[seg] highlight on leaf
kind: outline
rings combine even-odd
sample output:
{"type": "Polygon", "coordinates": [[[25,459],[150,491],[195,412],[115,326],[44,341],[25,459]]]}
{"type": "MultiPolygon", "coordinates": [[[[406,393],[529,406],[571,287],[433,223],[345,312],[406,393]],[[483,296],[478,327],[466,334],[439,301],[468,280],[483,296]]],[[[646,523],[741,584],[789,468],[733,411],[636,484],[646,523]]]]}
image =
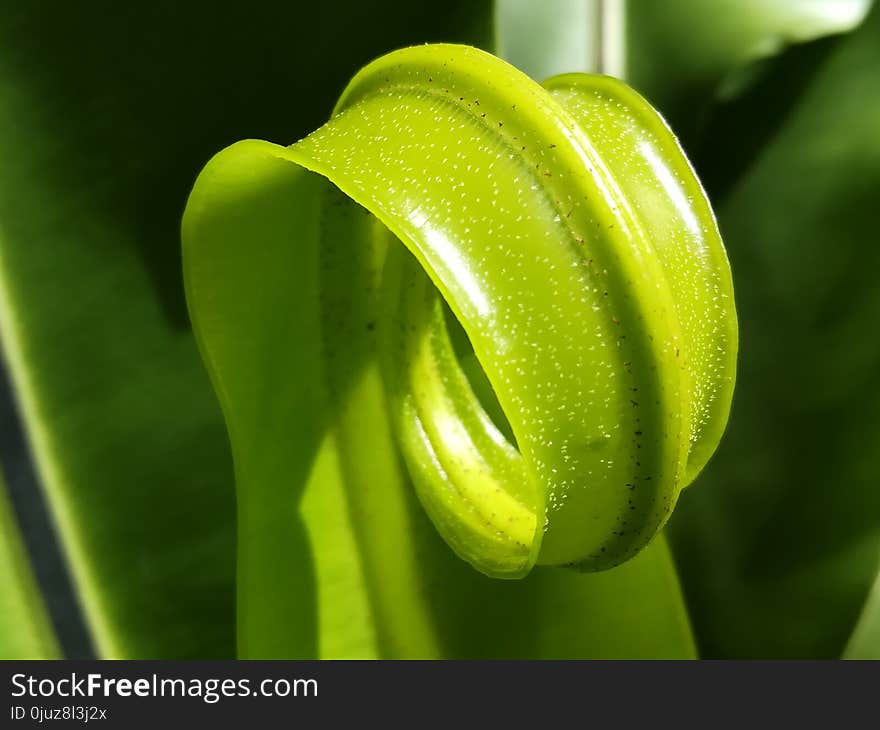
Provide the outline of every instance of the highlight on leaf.
{"type": "Polygon", "coordinates": [[[374,485],[358,472],[359,438],[371,444],[370,460],[400,464],[439,533],[458,555],[489,576],[519,579],[537,564],[606,570],[637,554],[664,525],[682,489],[694,479],[716,448],[728,418],[735,373],[737,330],[730,270],[709,203],[677,141],[657,112],[633,90],[613,78],[580,74],[558,76],[540,86],[503,61],[468,46],[430,45],[395,51],[371,63],[354,77],[325,126],[288,148],[257,140],[237,143],[211,159],[197,181],[184,214],[183,241],[188,303],[199,344],[223,408],[235,459],[240,515],[240,598],[261,570],[260,562],[296,537],[295,495],[319,439],[335,433],[352,501],[364,503],[374,485]]]}

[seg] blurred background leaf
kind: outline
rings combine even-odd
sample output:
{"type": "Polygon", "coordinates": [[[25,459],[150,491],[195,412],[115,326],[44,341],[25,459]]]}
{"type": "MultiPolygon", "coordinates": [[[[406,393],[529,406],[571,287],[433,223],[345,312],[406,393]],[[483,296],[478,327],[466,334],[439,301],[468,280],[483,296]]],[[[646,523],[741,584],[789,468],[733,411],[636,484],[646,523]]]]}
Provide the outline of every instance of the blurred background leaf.
{"type": "Polygon", "coordinates": [[[6,494],[5,485],[0,477],[0,585],[3,589],[0,593],[0,657],[7,659],[53,659],[59,657],[59,648],[47,614],[25,549],[6,494]]]}
{"type": "Polygon", "coordinates": [[[741,332],[739,376],[730,425],[717,455],[697,484],[684,495],[671,522],[671,535],[702,654],[711,657],[836,657],[844,650],[876,576],[880,551],[880,463],[876,457],[880,437],[880,296],[876,217],[880,177],[880,15],[877,7],[854,33],[794,47],[767,66],[760,78],[739,99],[713,105],[700,136],[691,141],[692,156],[716,209],[734,272],[741,332]]]}
{"type": "Polygon", "coordinates": [[[849,659],[864,660],[868,659],[875,660],[880,659],[880,573],[878,573],[877,578],[866,602],[861,616],[847,645],[843,657],[849,659]]]}
{"type": "Polygon", "coordinates": [[[548,3],[531,0],[495,0],[495,13],[496,53],[539,82],[554,75],[575,71],[608,73],[619,77],[624,58],[623,0],[554,0],[548,3]],[[614,68],[608,69],[609,61],[614,68]]]}
{"type": "Polygon", "coordinates": [[[873,0],[693,0],[637,0],[626,3],[626,78],[664,112],[679,136],[688,140],[704,120],[709,107],[717,96],[730,97],[747,87],[761,67],[761,61],[773,57],[791,45],[850,30],[861,22],[873,0]]]}
{"type": "Polygon", "coordinates": [[[390,48],[428,41],[461,41],[485,45],[491,31],[489,2],[449,2],[434,14],[407,2],[374,3],[170,2],[4,3],[0,37],[0,190],[0,284],[3,290],[2,339],[37,466],[98,655],[120,657],[233,656],[233,489],[225,430],[188,326],[180,269],[179,216],[197,171],[214,152],[241,137],[260,137],[283,143],[294,141],[322,122],[354,69],[390,48]]]}

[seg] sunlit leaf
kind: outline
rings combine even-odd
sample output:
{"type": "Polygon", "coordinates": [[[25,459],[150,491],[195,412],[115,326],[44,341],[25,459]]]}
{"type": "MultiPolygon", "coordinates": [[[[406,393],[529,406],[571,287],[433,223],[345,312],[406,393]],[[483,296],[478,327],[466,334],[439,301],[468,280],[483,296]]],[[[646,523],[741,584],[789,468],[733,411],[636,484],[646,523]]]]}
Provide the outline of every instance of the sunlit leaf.
{"type": "Polygon", "coordinates": [[[303,600],[314,584],[299,503],[315,454],[330,432],[335,440],[383,654],[394,656],[545,655],[544,633],[522,613],[551,599],[560,606],[531,620],[559,622],[567,642],[550,653],[628,651],[626,617],[598,631],[591,618],[614,611],[624,597],[653,592],[652,619],[666,626],[662,646],[643,645],[645,655],[689,653],[684,616],[662,542],[629,567],[601,577],[549,571],[521,583],[491,583],[444,552],[412,501],[409,476],[432,523],[457,554],[490,576],[521,577],[537,562],[607,569],[633,555],[661,527],[680,489],[704,464],[723,430],[732,383],[736,336],[727,265],[708,204],[672,135],[643,99],[605,77],[558,77],[543,89],[508,65],[468,47],[440,45],[409,49],[381,58],[355,76],[329,123],[290,148],[250,140],[221,151],[202,172],[187,205],[183,229],[187,297],[201,348],[226,416],[235,458],[239,514],[239,639],[243,657],[313,656],[315,614],[303,600]],[[500,403],[519,450],[506,442],[458,368],[439,294],[464,328],[500,403]],[[502,595],[504,613],[528,626],[522,645],[484,626],[502,595]],[[479,608],[452,636],[443,629],[456,604],[477,599],[479,608]],[[585,610],[590,624],[568,621],[585,610]]]}

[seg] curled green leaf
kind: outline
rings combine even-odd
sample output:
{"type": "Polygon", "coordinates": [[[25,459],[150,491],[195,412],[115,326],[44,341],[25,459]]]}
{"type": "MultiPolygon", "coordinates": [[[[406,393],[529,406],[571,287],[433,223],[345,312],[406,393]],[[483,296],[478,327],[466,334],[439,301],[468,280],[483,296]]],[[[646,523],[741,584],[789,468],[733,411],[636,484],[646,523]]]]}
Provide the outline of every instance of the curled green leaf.
{"type": "MultiPolygon", "coordinates": [[[[296,513],[296,492],[323,433],[335,433],[355,510],[368,524],[386,505],[376,503],[373,481],[394,475],[399,451],[422,504],[439,532],[456,553],[489,576],[524,577],[536,563],[599,570],[619,564],[643,548],[665,523],[682,488],[694,478],[716,448],[727,419],[734,380],[737,334],[730,270],[709,203],[673,135],[650,105],[620,81],[600,76],[564,75],[538,85],[503,61],[467,46],[431,45],[397,51],[374,61],[353,78],[328,123],[291,147],[246,140],[219,153],[200,175],[185,211],[183,237],[188,302],[199,343],[225,413],[236,464],[240,516],[241,582],[265,583],[280,552],[304,539],[296,513]]],[[[245,610],[263,611],[244,587],[245,610]]],[[[385,579],[405,581],[408,567],[385,579]]]]}

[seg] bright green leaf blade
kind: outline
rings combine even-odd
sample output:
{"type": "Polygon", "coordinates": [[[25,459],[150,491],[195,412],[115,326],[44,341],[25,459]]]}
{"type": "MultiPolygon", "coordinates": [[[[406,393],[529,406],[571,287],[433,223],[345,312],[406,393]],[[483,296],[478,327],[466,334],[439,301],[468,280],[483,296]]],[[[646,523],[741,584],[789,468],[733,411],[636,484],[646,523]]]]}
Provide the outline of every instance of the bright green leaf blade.
{"type": "Polygon", "coordinates": [[[543,84],[569,109],[587,132],[598,151],[611,150],[605,165],[616,172],[616,181],[660,259],[663,275],[671,290],[674,307],[682,328],[675,355],[686,377],[692,394],[685,407],[689,409],[690,443],[684,482],[689,485],[715,452],[726,425],[734,388],[738,334],[731,276],[727,257],[708,201],[678,142],[661,116],[633,90],[611,78],[571,74],[550,79],[543,84]]]}
{"type": "MultiPolygon", "coordinates": [[[[178,226],[182,203],[197,171],[217,148],[250,133],[288,142],[321,123],[352,69],[391,47],[441,38],[480,42],[488,35],[488,3],[446,3],[443,13],[428,14],[411,3],[348,4],[172,2],[162,0],[134,8],[116,3],[62,6],[7,4],[0,27],[0,150],[3,160],[0,200],[0,285],[4,291],[3,340],[44,485],[99,654],[106,656],[161,658],[231,656],[234,652],[234,511],[231,466],[222,419],[187,325],[180,272],[178,226]]],[[[352,637],[334,634],[337,650],[359,656],[371,651],[363,616],[345,619],[348,602],[334,601],[317,626],[353,627],[352,637]]],[[[341,545],[347,533],[339,502],[323,496],[311,518],[339,526],[341,545]]],[[[318,564],[319,596],[328,592],[322,577],[330,570],[337,586],[359,586],[357,575],[342,576],[344,560],[336,560],[337,569],[318,564]]],[[[362,611],[362,595],[351,610],[362,611]]]]}
{"type": "MultiPolygon", "coordinates": [[[[641,130],[613,147],[581,127],[554,98],[506,64],[470,50],[439,46],[387,55],[359,73],[346,92],[332,121],[282,154],[326,176],[377,215],[413,252],[464,326],[513,427],[529,478],[540,485],[527,508],[540,513],[548,506],[540,561],[554,565],[573,561],[605,568],[633,554],[660,526],[674,503],[684,467],[681,434],[690,428],[690,401],[700,392],[681,367],[680,350],[688,360],[674,295],[723,330],[736,332],[729,304],[721,315],[704,307],[683,286],[673,293],[668,272],[704,257],[721,272],[728,267],[716,235],[719,256],[706,256],[699,244],[678,262],[640,222],[639,195],[627,195],[617,159],[639,154],[650,133],[641,133],[643,119],[632,112],[628,123],[641,130]],[[422,180],[417,197],[407,189],[422,180]]],[[[415,431],[404,450],[412,472],[441,483],[464,455],[461,449],[444,453],[434,404],[428,403],[417,417],[403,415],[396,428],[415,431]]],[[[480,495],[485,475],[477,465],[472,485],[450,477],[461,498],[429,511],[439,526],[473,509],[496,535],[517,522],[500,503],[480,495]]],[[[393,409],[418,412],[418,389],[393,397],[393,409]]],[[[707,203],[691,211],[696,226],[715,229],[707,203]]],[[[691,175],[681,151],[671,144],[663,155],[691,175]]],[[[521,568],[480,565],[485,571],[516,574],[529,566],[524,557],[521,568]]],[[[729,276],[713,296],[730,300],[729,276]]],[[[690,197],[703,199],[698,184],[690,197]]],[[[723,349],[732,359],[736,344],[723,349]]]]}
{"type": "Polygon", "coordinates": [[[308,539],[311,556],[303,555],[304,560],[313,559],[316,589],[314,600],[317,606],[317,657],[323,659],[372,659],[380,656],[376,627],[370,606],[369,587],[349,510],[335,442],[329,438],[319,447],[309,479],[304,488],[301,503],[301,513],[308,539]]]}
{"type": "MultiPolygon", "coordinates": [[[[731,424],[722,446],[700,483],[682,499],[670,528],[701,651],[712,657],[838,657],[846,647],[877,573],[880,538],[880,467],[875,446],[880,442],[880,340],[876,335],[880,312],[878,283],[877,200],[880,181],[880,9],[875,9],[858,30],[836,42],[816,69],[796,63],[801,56],[812,58],[808,48],[793,49],[776,74],[738,103],[718,108],[718,129],[735,130],[749,143],[748,121],[765,112],[765,100],[804,83],[783,124],[760,148],[719,208],[719,219],[736,277],[743,351],[731,424]]],[[[696,166],[710,168],[727,152],[707,145],[696,166]]]]}
{"type": "MultiPolygon", "coordinates": [[[[318,244],[309,242],[320,234],[322,181],[277,158],[273,144],[250,142],[236,145],[215,158],[204,171],[188,205],[183,238],[195,242],[184,249],[189,302],[196,313],[194,324],[230,427],[238,490],[238,530],[239,652],[245,656],[282,657],[319,655],[317,577],[300,503],[312,479],[312,492],[337,485],[334,468],[314,477],[312,467],[329,430],[322,399],[322,352],[318,313],[318,244]],[[284,632],[267,632],[267,626],[287,626],[284,632]],[[204,240],[211,249],[197,245],[204,240]]],[[[312,524],[312,532],[325,532],[335,543],[346,539],[346,517],[337,513],[312,524]]],[[[357,576],[357,554],[352,574],[357,576]]]]}
{"type": "Polygon", "coordinates": [[[367,237],[359,248],[352,236],[332,235],[327,240],[324,307],[330,306],[333,337],[324,347],[332,370],[328,381],[339,416],[336,422],[351,514],[365,566],[381,656],[404,658],[574,658],[595,657],[688,658],[694,655],[694,646],[674,567],[662,538],[623,568],[599,574],[581,574],[564,570],[538,570],[521,582],[496,581],[482,576],[454,556],[428,520],[398,456],[378,367],[362,365],[376,346],[373,335],[380,313],[376,288],[380,272],[366,242],[379,240],[393,247],[401,247],[363,209],[347,204],[337,192],[328,224],[345,229],[347,215],[357,215],[367,237]]]}
{"type": "MultiPolygon", "coordinates": [[[[403,350],[421,353],[420,328],[411,318],[421,305],[405,291],[424,274],[411,265],[397,276],[402,248],[385,247],[386,234],[358,209],[290,161],[320,172],[369,209],[410,248],[461,320],[500,397],[532,476],[534,467],[553,486],[557,471],[612,462],[565,449],[574,411],[549,407],[584,401],[577,378],[604,374],[594,361],[561,361],[596,349],[582,346],[585,334],[617,344],[609,364],[624,383],[644,385],[645,407],[640,408],[629,387],[622,410],[613,378],[602,383],[613,413],[604,414],[598,394],[590,416],[620,424],[637,413],[646,430],[645,450],[629,454],[654,469],[656,456],[681,460],[626,490],[622,479],[592,514],[612,522],[620,513],[611,501],[629,497],[630,511],[643,495],[664,514],[674,498],[662,490],[679,487],[688,448],[691,390],[674,346],[678,325],[659,260],[624,198],[616,198],[615,161],[597,157],[572,118],[547,93],[498,60],[464,47],[434,46],[392,53],[358,74],[330,123],[290,149],[249,140],[221,152],[201,174],[186,209],[183,231],[188,299],[200,344],[226,415],[236,459],[240,511],[244,514],[240,566],[241,646],[245,656],[309,655],[314,650],[298,598],[309,578],[297,507],[304,471],[325,429],[338,431],[352,512],[371,516],[358,532],[381,643],[390,655],[444,656],[454,635],[434,629],[450,615],[424,586],[447,574],[435,549],[422,553],[417,544],[434,533],[418,525],[390,434],[402,434],[403,451],[433,521],[454,547],[490,575],[504,570],[467,508],[502,510],[503,495],[478,495],[485,469],[461,492],[467,469],[448,485],[451,503],[429,499],[466,452],[449,448],[452,423],[438,424],[443,388],[419,406],[427,381],[452,382],[399,358],[403,350]],[[472,244],[507,240],[498,233],[518,211],[514,254],[533,262],[505,280],[503,273],[512,253],[472,244]],[[380,384],[371,373],[377,334],[394,416],[387,424],[380,384]],[[560,431],[561,450],[536,438],[543,420],[523,418],[528,407],[560,431]],[[446,152],[469,169],[446,177],[431,174],[429,167],[446,152]],[[515,369],[522,343],[557,359],[515,369]],[[420,452],[418,429],[423,427],[442,469],[436,473],[420,452]],[[320,358],[326,358],[327,406],[320,407],[320,358]],[[473,202],[473,214],[437,217],[463,197],[462,212],[473,202]],[[528,391],[545,377],[554,386],[538,396],[528,391]],[[381,560],[390,535],[403,548],[381,560]],[[473,532],[459,540],[452,529],[470,521],[473,532]],[[273,566],[266,557],[273,554],[289,556],[273,566]]],[[[592,578],[557,572],[567,581],[524,582],[511,616],[567,590],[566,605],[578,612],[576,580],[594,600],[592,578]]],[[[655,600],[677,655],[691,650],[672,571],[655,600]]],[[[504,589],[454,562],[461,574],[483,582],[468,590],[442,590],[449,602],[502,596],[504,589]]],[[[457,654],[516,654],[516,646],[491,644],[495,633],[466,630],[470,643],[457,654]]],[[[657,525],[627,510],[633,536],[622,543],[637,548],[657,525]]],[[[561,506],[553,510],[557,540],[582,541],[586,519],[560,529],[561,506]]],[[[593,445],[599,455],[630,441],[627,431],[593,445]]],[[[622,538],[626,531],[592,527],[599,540],[622,538]]],[[[715,227],[708,207],[692,212],[708,228],[715,227]]],[[[620,572],[621,590],[640,573],[620,572]]],[[[610,589],[605,607],[619,604],[620,595],[610,589]]],[[[572,626],[561,633],[596,638],[572,626]]],[[[578,495],[572,515],[589,505],[578,495]]],[[[466,428],[460,408],[449,414],[466,428]]]]}
{"type": "MultiPolygon", "coordinates": [[[[538,568],[521,581],[502,581],[484,577],[455,556],[437,535],[418,504],[413,499],[411,527],[416,558],[422,569],[419,583],[412,588],[430,605],[430,617],[441,658],[507,659],[691,659],[697,655],[675,568],[663,537],[659,538],[632,560],[614,570],[597,573],[581,573],[559,568],[538,568]]],[[[414,657],[413,652],[399,652],[390,656],[414,657]]],[[[394,623],[384,628],[389,634],[395,630],[394,623]]]]}
{"type": "MultiPolygon", "coordinates": [[[[482,576],[454,556],[436,534],[417,501],[396,452],[384,404],[384,392],[377,368],[363,363],[372,346],[369,334],[376,317],[369,284],[362,289],[343,276],[323,298],[336,334],[324,351],[344,358],[345,368],[334,370],[335,429],[345,446],[342,451],[349,511],[364,569],[380,657],[456,658],[603,657],[688,658],[695,653],[677,579],[662,539],[625,567],[598,575],[544,569],[519,582],[495,581],[482,576]]],[[[287,324],[298,326],[306,312],[294,308],[301,291],[281,277],[294,271],[281,263],[299,252],[278,222],[285,216],[267,216],[266,190],[234,194],[251,186],[236,152],[272,147],[250,143],[227,150],[215,162],[228,176],[215,176],[216,190],[227,198],[208,219],[199,213],[199,199],[192,199],[187,214],[203,232],[207,256],[200,255],[191,229],[188,279],[210,281],[215,296],[199,330],[218,347],[241,345],[243,337],[263,336],[280,339],[281,343],[264,342],[268,352],[296,344],[291,331],[263,327],[268,319],[255,307],[240,308],[245,297],[271,291],[289,298],[280,310],[300,313],[287,324]],[[224,252],[220,233],[231,234],[236,210],[249,212],[249,244],[224,252]],[[253,236],[260,220],[279,235],[274,257],[251,255],[264,249],[253,236]]],[[[244,643],[244,650],[275,657],[286,651],[315,652],[308,635],[285,645],[301,628],[289,614],[269,630],[258,611],[257,617],[242,616],[242,630],[265,644],[244,643]]],[[[338,524],[317,520],[304,503],[303,518],[311,532],[312,545],[294,548],[270,564],[282,576],[311,571],[310,560],[339,540],[338,524]]],[[[367,241],[328,238],[323,270],[354,274],[363,262],[370,270],[367,241]]],[[[260,429],[261,448],[283,449],[292,439],[275,428],[260,429]]],[[[306,485],[306,491],[336,490],[339,477],[333,469],[306,485]]],[[[273,385],[246,376],[237,384],[253,395],[273,385]]],[[[293,190],[286,187],[281,173],[278,201],[286,215],[296,210],[286,203],[293,190]]],[[[316,384],[302,380],[300,364],[289,383],[313,394],[316,384]]],[[[281,412],[296,412],[279,389],[271,402],[281,412]]],[[[362,211],[348,206],[342,213],[357,216],[368,231],[376,227],[362,211]]],[[[270,575],[262,599],[278,601],[277,584],[270,575]]],[[[277,485],[280,498],[291,496],[293,473],[277,485]]],[[[338,192],[331,204],[333,225],[341,228],[338,192]]],[[[238,358],[260,353],[260,346],[238,351],[238,358]]],[[[300,356],[317,355],[317,348],[300,348],[300,356]]],[[[293,422],[301,435],[308,421],[293,422]]],[[[254,172],[253,160],[243,166],[254,172]]],[[[201,182],[213,177],[208,169],[201,182]]],[[[307,600],[291,593],[290,600],[307,600]]]]}
{"type": "Polygon", "coordinates": [[[0,478],[0,659],[58,659],[60,651],[24,548],[2,478],[0,478]]]}

